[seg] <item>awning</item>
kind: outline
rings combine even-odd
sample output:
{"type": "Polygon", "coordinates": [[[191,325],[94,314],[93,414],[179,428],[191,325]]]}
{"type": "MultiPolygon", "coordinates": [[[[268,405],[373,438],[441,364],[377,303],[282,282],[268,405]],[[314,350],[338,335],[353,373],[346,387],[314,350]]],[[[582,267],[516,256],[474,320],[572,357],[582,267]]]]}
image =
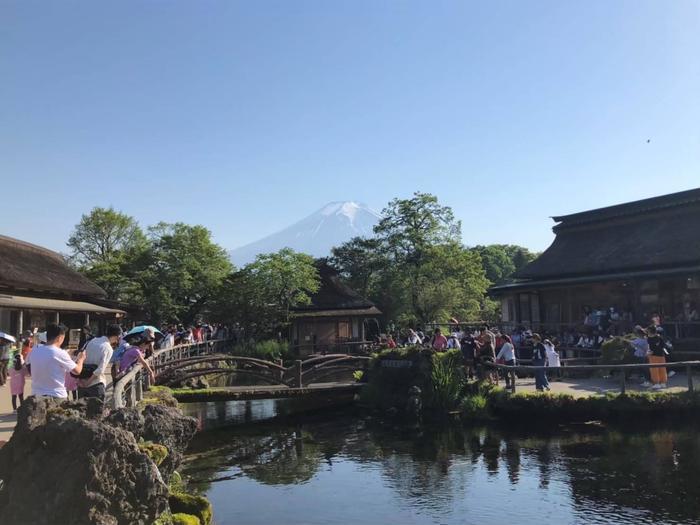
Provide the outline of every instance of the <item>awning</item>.
{"type": "Polygon", "coordinates": [[[307,318],[330,317],[341,317],[364,316],[376,316],[381,314],[381,311],[375,307],[369,307],[371,308],[357,309],[344,309],[322,310],[296,311],[291,314],[291,318],[307,318]]]}
{"type": "Polygon", "coordinates": [[[0,308],[37,310],[60,311],[83,313],[120,314],[126,314],[124,310],[109,308],[85,302],[18,296],[0,295],[0,308]]]}

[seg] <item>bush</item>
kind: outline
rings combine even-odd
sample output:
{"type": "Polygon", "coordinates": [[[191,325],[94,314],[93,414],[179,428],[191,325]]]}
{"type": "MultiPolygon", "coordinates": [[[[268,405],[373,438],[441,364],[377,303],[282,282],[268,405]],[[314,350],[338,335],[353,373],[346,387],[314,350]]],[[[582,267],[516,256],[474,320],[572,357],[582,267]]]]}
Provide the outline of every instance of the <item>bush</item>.
{"type": "Polygon", "coordinates": [[[193,515],[198,518],[202,525],[210,525],[212,517],[212,509],[211,504],[205,497],[183,493],[171,493],[169,497],[169,502],[170,508],[173,513],[181,513],[193,515]]]}
{"type": "Polygon", "coordinates": [[[465,381],[463,371],[461,364],[462,358],[460,352],[447,352],[443,353],[436,353],[432,359],[432,366],[431,377],[432,389],[431,404],[433,408],[441,412],[446,412],[456,407],[465,381]]]}
{"type": "Polygon", "coordinates": [[[285,342],[279,342],[275,340],[267,340],[254,343],[241,343],[233,347],[232,354],[237,356],[252,357],[266,360],[289,359],[290,355],[289,343],[285,342]]]}
{"type": "Polygon", "coordinates": [[[603,342],[601,349],[601,363],[606,364],[617,364],[630,363],[634,362],[633,355],[633,350],[631,344],[631,336],[617,336],[603,342]]]}
{"type": "Polygon", "coordinates": [[[460,414],[466,419],[487,419],[489,416],[489,403],[486,396],[479,394],[468,395],[463,398],[460,404],[460,414]]]}

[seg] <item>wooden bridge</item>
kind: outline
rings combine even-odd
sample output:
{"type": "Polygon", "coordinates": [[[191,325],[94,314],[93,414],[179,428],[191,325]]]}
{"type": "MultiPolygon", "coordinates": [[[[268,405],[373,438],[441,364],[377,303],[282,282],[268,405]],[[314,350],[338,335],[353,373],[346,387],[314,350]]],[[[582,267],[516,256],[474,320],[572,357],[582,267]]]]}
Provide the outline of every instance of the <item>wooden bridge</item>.
{"type": "MultiPolygon", "coordinates": [[[[331,376],[342,373],[350,373],[367,368],[370,358],[365,356],[342,354],[331,354],[311,357],[305,360],[297,360],[289,366],[285,366],[281,361],[269,361],[253,357],[232,355],[233,344],[229,341],[210,341],[206,342],[184,345],[156,351],[148,360],[156,375],[156,385],[172,386],[193,378],[217,376],[242,376],[254,378],[265,383],[263,386],[245,386],[245,397],[258,398],[275,393],[279,395],[282,389],[292,389],[299,393],[311,391],[309,387],[323,388],[321,384],[331,376]],[[278,386],[271,389],[270,385],[278,386]]],[[[148,374],[137,364],[124,376],[117,381],[112,392],[112,405],[116,408],[124,406],[133,406],[143,398],[143,393],[151,386],[148,374]]],[[[333,382],[333,388],[354,385],[354,380],[343,383],[333,382]]]]}

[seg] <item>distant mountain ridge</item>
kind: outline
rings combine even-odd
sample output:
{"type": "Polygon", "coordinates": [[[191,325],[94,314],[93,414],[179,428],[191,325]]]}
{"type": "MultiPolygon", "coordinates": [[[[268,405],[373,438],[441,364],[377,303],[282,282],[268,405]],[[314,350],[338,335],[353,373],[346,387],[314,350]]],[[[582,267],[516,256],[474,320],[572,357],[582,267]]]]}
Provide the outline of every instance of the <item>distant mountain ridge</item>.
{"type": "Polygon", "coordinates": [[[234,249],[229,252],[232,262],[238,266],[242,266],[253,261],[257,254],[275,252],[286,247],[317,257],[324,257],[330,255],[331,249],[356,236],[373,236],[373,227],[381,220],[381,215],[364,204],[352,201],[339,201],[329,203],[305,218],[278,232],[272,234],[252,243],[234,249]]]}

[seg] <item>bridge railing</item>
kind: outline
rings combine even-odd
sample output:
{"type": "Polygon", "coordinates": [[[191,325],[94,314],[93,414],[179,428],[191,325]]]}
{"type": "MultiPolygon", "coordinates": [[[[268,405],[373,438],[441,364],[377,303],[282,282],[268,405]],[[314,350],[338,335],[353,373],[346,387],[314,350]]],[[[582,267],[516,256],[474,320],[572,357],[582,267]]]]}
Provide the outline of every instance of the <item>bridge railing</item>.
{"type": "MultiPolygon", "coordinates": [[[[112,407],[117,408],[134,406],[143,399],[143,393],[151,386],[149,374],[137,363],[122,376],[118,377],[112,385],[111,392],[112,407]]],[[[233,342],[229,340],[211,340],[203,342],[179,345],[163,349],[155,350],[153,354],[146,359],[149,364],[156,374],[167,363],[174,360],[204,355],[217,352],[224,352],[233,342]]]]}
{"type": "MultiPolygon", "coordinates": [[[[493,363],[482,363],[480,366],[496,371],[501,371],[506,374],[513,374],[519,372],[533,373],[539,370],[545,370],[546,372],[555,373],[556,371],[573,372],[577,371],[586,372],[607,371],[612,375],[613,371],[617,373],[620,393],[624,394],[627,388],[628,374],[636,370],[643,371],[658,368],[685,370],[687,378],[687,390],[693,392],[695,389],[693,370],[700,369],[700,361],[695,360],[693,361],[684,361],[661,363],[617,364],[575,365],[569,365],[561,367],[538,366],[528,365],[516,365],[512,366],[493,363]]],[[[513,393],[516,390],[515,379],[511,382],[513,393]]]]}

